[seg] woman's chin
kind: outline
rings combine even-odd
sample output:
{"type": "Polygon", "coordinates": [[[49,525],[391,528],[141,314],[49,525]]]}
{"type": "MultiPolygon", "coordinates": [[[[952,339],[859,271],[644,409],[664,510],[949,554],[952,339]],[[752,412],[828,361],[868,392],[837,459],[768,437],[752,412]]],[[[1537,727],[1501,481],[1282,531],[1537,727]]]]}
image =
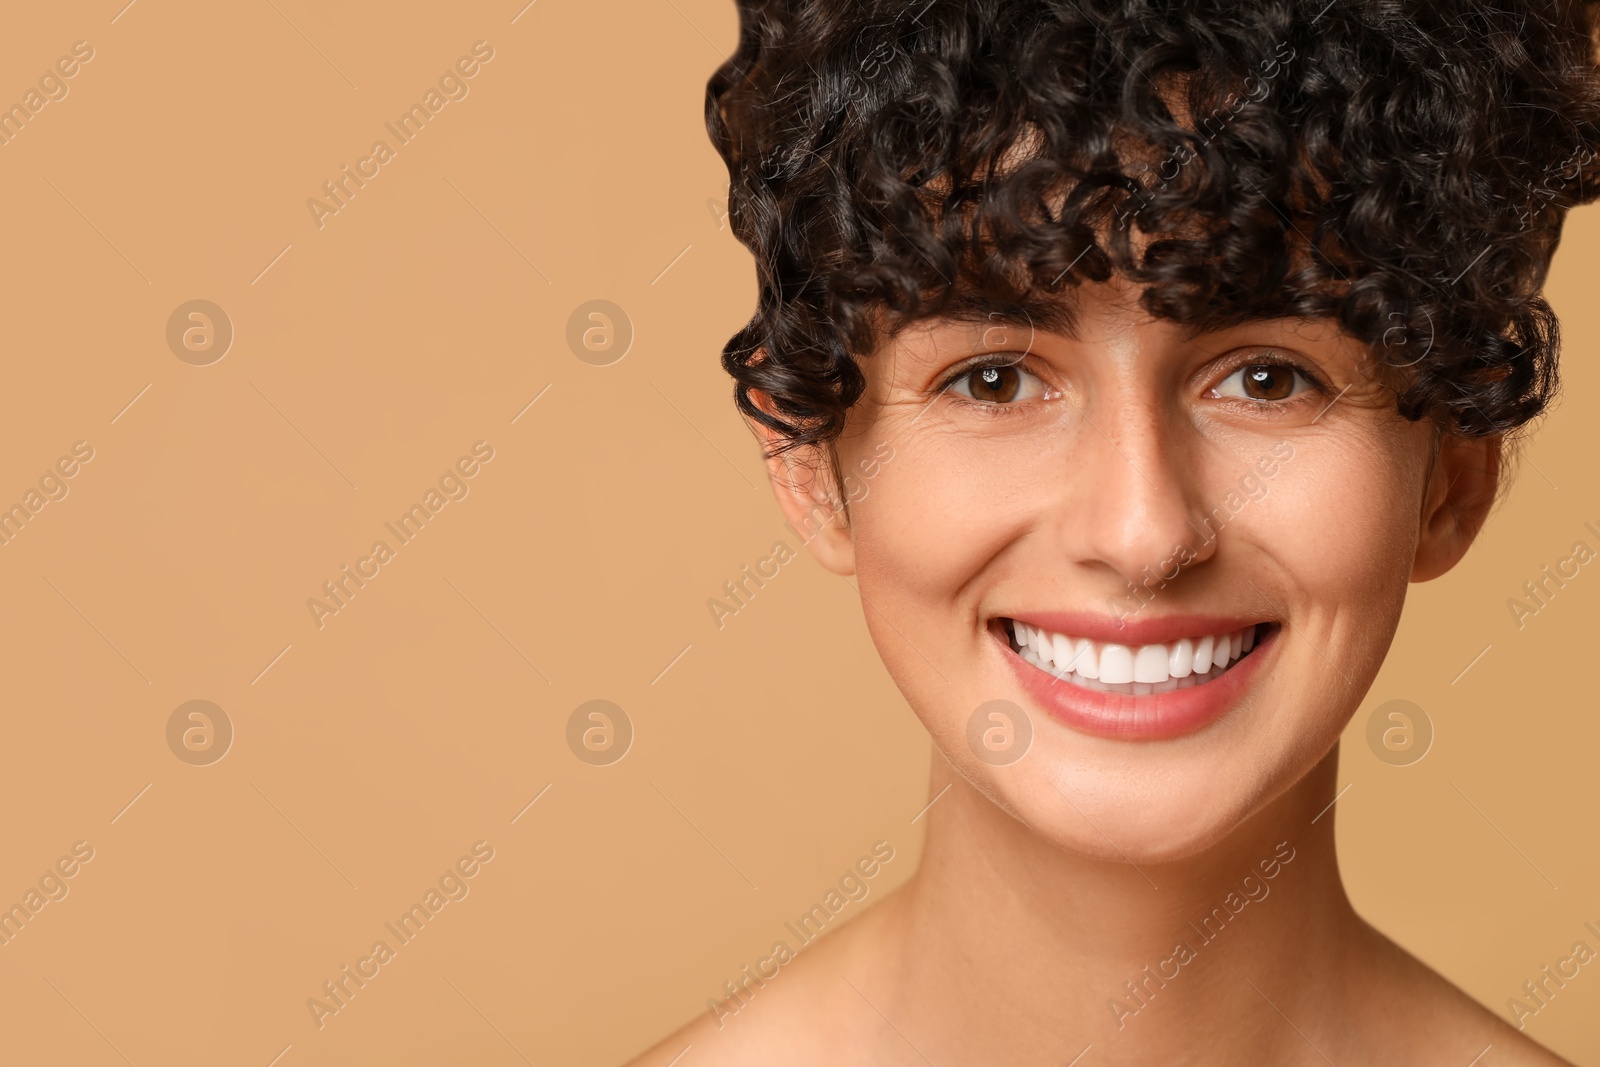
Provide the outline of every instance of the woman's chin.
{"type": "Polygon", "coordinates": [[[1028,832],[1061,851],[1097,861],[1145,866],[1186,861],[1222,847],[1269,801],[1248,782],[1231,791],[1219,787],[1217,774],[1198,775],[1190,782],[1165,781],[1159,788],[1120,788],[1113,781],[1086,786],[1089,775],[1042,773],[1036,766],[1031,773],[986,777],[975,785],[1028,832]]]}
{"type": "Polygon", "coordinates": [[[1060,849],[1099,860],[1144,865],[1180,862],[1200,856],[1222,844],[1244,821],[1237,809],[1213,804],[1210,809],[1194,804],[1159,805],[1123,815],[1084,817],[1071,812],[1065,819],[1057,813],[1040,813],[1041,820],[1029,823],[1034,832],[1060,849]]]}

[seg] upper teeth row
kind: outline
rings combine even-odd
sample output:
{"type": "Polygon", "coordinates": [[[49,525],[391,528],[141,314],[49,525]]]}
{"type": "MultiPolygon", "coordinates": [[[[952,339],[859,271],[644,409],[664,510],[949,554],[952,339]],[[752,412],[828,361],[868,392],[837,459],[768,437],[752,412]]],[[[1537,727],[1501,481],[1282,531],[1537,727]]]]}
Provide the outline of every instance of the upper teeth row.
{"type": "Polygon", "coordinates": [[[1112,684],[1139,683],[1160,683],[1222,668],[1254,646],[1255,625],[1225,635],[1184,638],[1171,643],[1136,646],[1100,642],[1054,633],[1013,620],[1015,639],[1037,664],[1060,674],[1068,674],[1112,684]]]}

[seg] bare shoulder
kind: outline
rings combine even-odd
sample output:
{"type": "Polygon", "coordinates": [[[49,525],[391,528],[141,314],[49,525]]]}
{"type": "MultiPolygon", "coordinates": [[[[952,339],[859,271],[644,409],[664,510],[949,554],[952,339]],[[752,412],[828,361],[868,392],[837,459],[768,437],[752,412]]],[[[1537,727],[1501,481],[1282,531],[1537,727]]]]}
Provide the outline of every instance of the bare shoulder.
{"type": "Polygon", "coordinates": [[[1373,982],[1365,984],[1362,1010],[1374,1020],[1369,1032],[1379,1039],[1382,1049],[1371,1049],[1378,1058],[1368,1061],[1416,1064],[1464,1065],[1470,1061],[1472,1067],[1574,1067],[1570,1063],[1528,1037],[1370,925],[1368,949],[1377,964],[1373,982]]]}
{"type": "Polygon", "coordinates": [[[886,896],[846,923],[805,948],[766,979],[746,980],[741,997],[727,999],[716,1011],[708,1010],[631,1062],[625,1067],[742,1067],[752,1062],[775,1067],[798,1067],[817,1063],[846,1064],[856,1062],[863,1050],[859,1041],[863,1025],[872,1026],[876,1018],[870,1005],[862,1000],[850,978],[883,962],[873,958],[897,910],[898,892],[886,896]]]}

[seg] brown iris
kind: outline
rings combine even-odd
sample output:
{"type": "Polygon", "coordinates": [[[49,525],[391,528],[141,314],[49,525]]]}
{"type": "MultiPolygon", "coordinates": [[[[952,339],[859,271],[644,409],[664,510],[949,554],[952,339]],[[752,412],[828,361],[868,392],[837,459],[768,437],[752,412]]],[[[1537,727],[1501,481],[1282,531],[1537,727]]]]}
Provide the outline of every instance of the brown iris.
{"type": "Polygon", "coordinates": [[[1294,392],[1295,374],[1291,368],[1273,364],[1258,364],[1244,367],[1242,375],[1244,394],[1251,399],[1269,401],[1286,399],[1294,392]]]}
{"type": "Polygon", "coordinates": [[[1017,396],[1021,387],[1021,373],[1015,366],[989,366],[973,369],[966,377],[970,395],[977,400],[995,403],[1008,403],[1017,396]]]}

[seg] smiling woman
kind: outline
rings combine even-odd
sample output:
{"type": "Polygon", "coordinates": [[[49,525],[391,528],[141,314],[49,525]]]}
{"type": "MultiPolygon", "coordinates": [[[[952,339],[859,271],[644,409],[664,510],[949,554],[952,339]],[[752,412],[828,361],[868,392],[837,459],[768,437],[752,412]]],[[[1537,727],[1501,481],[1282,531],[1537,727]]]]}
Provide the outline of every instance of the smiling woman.
{"type": "Polygon", "coordinates": [[[1093,1063],[1560,1063],[1363,922],[1344,895],[1332,834],[1338,740],[1389,652],[1409,584],[1446,574],[1470,548],[1498,494],[1509,439],[1544,410],[1556,387],[1557,324],[1540,291],[1568,209],[1594,198],[1600,107],[1591,8],[1581,3],[975,0],[902,3],[748,0],[737,52],[709,82],[707,125],[730,170],[729,221],[757,259],[758,313],[723,351],[740,408],[765,446],[778,503],[794,522],[826,503],[836,514],[805,546],[829,571],[855,576],[876,650],[935,743],[926,846],[917,875],[815,948],[734,1027],[703,1018],[638,1062],[743,1063],[1067,1063],[1092,1047],[1093,1063]],[[887,444],[895,457],[861,498],[840,499],[839,478],[887,444]]]}

